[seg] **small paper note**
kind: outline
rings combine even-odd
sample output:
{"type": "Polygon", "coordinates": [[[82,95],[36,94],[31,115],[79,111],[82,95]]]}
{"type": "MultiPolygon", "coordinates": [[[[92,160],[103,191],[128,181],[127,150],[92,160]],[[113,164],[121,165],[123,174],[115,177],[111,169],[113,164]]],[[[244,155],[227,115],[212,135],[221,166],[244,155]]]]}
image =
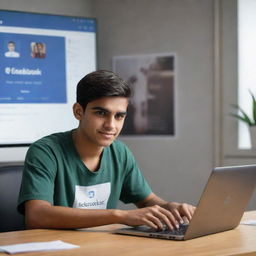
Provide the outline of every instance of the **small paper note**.
{"type": "Polygon", "coordinates": [[[75,248],[79,248],[81,246],[79,246],[64,242],[60,240],[55,240],[57,241],[43,242],[38,242],[28,243],[16,244],[10,245],[0,246],[0,251],[2,251],[11,254],[21,253],[26,252],[41,251],[60,250],[71,249],[75,248]]]}
{"type": "Polygon", "coordinates": [[[251,225],[256,226],[256,220],[245,220],[247,221],[243,221],[239,224],[246,225],[251,225]]]}

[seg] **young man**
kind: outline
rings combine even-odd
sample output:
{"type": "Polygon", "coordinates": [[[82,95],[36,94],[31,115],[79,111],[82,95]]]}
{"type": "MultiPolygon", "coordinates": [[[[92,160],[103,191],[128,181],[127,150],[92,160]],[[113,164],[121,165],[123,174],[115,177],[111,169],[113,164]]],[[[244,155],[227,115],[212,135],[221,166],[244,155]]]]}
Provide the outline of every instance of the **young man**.
{"type": "Polygon", "coordinates": [[[15,51],[15,43],[13,41],[9,41],[7,46],[8,48],[8,52],[5,52],[5,57],[12,58],[19,58],[20,56],[20,54],[19,53],[15,51]]]}
{"type": "Polygon", "coordinates": [[[126,82],[112,72],[101,70],[86,75],[77,85],[77,101],[73,107],[74,116],[79,122],[78,128],[68,132],[53,134],[34,143],[29,149],[26,157],[23,177],[18,204],[19,212],[25,212],[25,220],[27,228],[83,228],[109,224],[118,223],[135,226],[140,225],[147,225],[156,229],[163,229],[164,223],[170,230],[178,227],[184,217],[190,220],[195,208],[190,205],[164,201],[153,193],[141,173],[132,154],[126,146],[116,139],[122,129],[127,111],[130,90],[126,82]],[[133,203],[139,208],[132,210],[116,210],[118,200],[128,203],[133,203]]]}

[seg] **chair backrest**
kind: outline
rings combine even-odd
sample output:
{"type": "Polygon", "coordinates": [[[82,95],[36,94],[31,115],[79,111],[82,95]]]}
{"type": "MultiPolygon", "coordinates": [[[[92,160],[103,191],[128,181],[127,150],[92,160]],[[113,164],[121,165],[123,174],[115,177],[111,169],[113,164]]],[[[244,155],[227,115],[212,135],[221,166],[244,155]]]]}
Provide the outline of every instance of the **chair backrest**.
{"type": "Polygon", "coordinates": [[[0,232],[4,232],[17,230],[21,230],[25,228],[24,221],[24,216],[18,213],[16,209],[17,205],[17,202],[22,176],[23,165],[9,165],[7,166],[0,166],[0,232]]]}

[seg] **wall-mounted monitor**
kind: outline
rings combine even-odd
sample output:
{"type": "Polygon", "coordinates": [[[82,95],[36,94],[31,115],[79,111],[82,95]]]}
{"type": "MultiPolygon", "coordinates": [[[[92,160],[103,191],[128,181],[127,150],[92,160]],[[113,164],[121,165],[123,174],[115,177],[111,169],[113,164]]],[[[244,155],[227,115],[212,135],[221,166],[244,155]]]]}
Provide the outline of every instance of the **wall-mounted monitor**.
{"type": "Polygon", "coordinates": [[[75,101],[76,86],[78,81],[86,74],[96,69],[96,20],[91,18],[75,17],[55,15],[21,12],[0,10],[0,146],[4,147],[29,145],[43,136],[56,132],[68,130],[77,126],[77,123],[72,113],[72,106],[75,101]]]}

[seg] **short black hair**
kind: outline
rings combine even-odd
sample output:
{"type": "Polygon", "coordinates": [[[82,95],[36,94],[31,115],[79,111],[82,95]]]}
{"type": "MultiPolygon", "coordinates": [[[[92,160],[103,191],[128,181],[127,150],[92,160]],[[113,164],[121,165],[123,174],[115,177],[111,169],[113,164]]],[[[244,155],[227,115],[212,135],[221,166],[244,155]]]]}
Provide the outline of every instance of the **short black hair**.
{"type": "Polygon", "coordinates": [[[105,70],[99,70],[88,74],[79,81],[77,85],[77,92],[76,90],[77,102],[83,107],[84,111],[88,103],[97,99],[104,97],[122,97],[129,98],[131,94],[131,91],[127,82],[111,71],[105,70]]]}

